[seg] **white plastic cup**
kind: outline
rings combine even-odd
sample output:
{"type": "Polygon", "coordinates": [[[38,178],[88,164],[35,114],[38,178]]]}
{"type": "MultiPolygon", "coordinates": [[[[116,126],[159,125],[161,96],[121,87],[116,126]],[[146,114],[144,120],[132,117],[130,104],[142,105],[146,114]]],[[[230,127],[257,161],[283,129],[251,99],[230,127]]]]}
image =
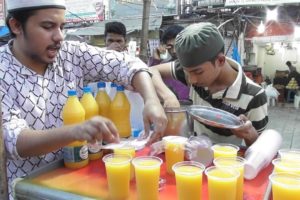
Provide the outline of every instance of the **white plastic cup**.
{"type": "Polygon", "coordinates": [[[273,158],[274,158],[282,143],[282,137],[280,133],[275,130],[269,129],[264,131],[250,147],[249,147],[245,153],[245,158],[246,160],[245,165],[245,169],[244,178],[250,180],[256,177],[259,172],[264,168],[270,164],[273,158]]]}

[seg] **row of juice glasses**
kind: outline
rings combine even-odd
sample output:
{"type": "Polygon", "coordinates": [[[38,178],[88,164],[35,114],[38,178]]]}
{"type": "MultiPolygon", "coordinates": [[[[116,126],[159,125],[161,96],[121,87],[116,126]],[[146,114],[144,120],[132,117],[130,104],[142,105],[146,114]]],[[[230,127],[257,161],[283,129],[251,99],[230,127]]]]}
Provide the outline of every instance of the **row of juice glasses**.
{"type": "MultiPolygon", "coordinates": [[[[243,200],[243,179],[245,159],[236,156],[239,149],[237,146],[228,144],[218,144],[211,147],[214,152],[214,166],[208,167],[206,170],[204,165],[198,162],[190,161],[184,161],[175,163],[172,168],[175,173],[177,194],[179,200],[198,200],[202,198],[202,177],[203,171],[207,177],[208,181],[208,192],[209,200],[217,200],[221,199],[232,200],[243,200]]],[[[168,150],[168,145],[165,149],[168,150]]],[[[166,158],[167,160],[167,153],[166,158]]]]}
{"type": "Polygon", "coordinates": [[[279,157],[273,160],[272,163],[274,167],[273,173],[269,176],[272,186],[272,190],[273,200],[296,200],[300,198],[300,149],[282,149],[278,151],[279,157]]]}
{"type": "MultiPolygon", "coordinates": [[[[218,144],[213,146],[214,154],[215,158],[214,162],[215,166],[210,167],[206,169],[201,163],[190,161],[183,161],[184,155],[183,140],[173,139],[173,143],[165,143],[167,172],[170,173],[169,168],[176,174],[176,184],[178,195],[180,200],[188,200],[201,199],[202,181],[202,174],[204,170],[208,178],[209,196],[209,200],[219,199],[238,200],[242,199],[243,193],[243,178],[244,162],[243,158],[237,157],[238,146],[224,144],[218,144]]],[[[129,185],[135,174],[136,178],[137,194],[139,200],[153,200],[158,199],[158,192],[160,172],[160,168],[162,161],[160,158],[152,156],[137,157],[133,158],[135,155],[135,151],[133,147],[126,147],[113,150],[115,154],[108,154],[103,158],[106,168],[108,182],[109,194],[111,199],[126,199],[129,195],[129,185]]]]}
{"type": "Polygon", "coordinates": [[[107,155],[103,157],[103,161],[105,164],[106,171],[108,183],[109,195],[109,199],[118,200],[123,200],[128,199],[130,191],[130,181],[135,177],[136,181],[137,193],[138,199],[143,200],[158,200],[158,192],[160,172],[160,167],[163,161],[159,158],[154,156],[147,156],[135,157],[135,151],[134,147],[129,146],[120,148],[114,150],[114,153],[107,155]]]}

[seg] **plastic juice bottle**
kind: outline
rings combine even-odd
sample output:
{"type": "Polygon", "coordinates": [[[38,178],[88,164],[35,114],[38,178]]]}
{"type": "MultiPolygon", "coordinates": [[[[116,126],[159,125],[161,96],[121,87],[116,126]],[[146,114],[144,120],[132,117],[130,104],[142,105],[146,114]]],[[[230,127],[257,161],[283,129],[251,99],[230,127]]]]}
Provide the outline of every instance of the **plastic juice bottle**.
{"type": "Polygon", "coordinates": [[[105,89],[106,85],[106,83],[104,82],[98,82],[97,87],[98,85],[98,92],[96,96],[96,101],[98,105],[99,109],[99,115],[103,116],[104,117],[109,118],[109,112],[111,101],[111,100],[107,93],[105,89]]]}
{"type": "Polygon", "coordinates": [[[131,136],[131,132],[130,113],[130,104],[124,92],[124,87],[122,86],[117,86],[117,92],[110,106],[110,109],[109,118],[113,121],[117,128],[119,133],[119,136],[123,138],[129,137],[131,136]]]}
{"type": "Polygon", "coordinates": [[[109,93],[108,93],[111,100],[113,100],[116,94],[117,90],[117,84],[116,84],[112,82],[110,86],[110,88],[109,93]]]}
{"type": "MultiPolygon", "coordinates": [[[[91,87],[84,87],[83,89],[84,93],[80,101],[85,111],[85,120],[87,120],[93,117],[98,115],[99,112],[98,105],[92,94],[92,92],[91,87]]],[[[97,143],[93,144],[88,144],[88,155],[90,160],[95,160],[100,158],[101,156],[102,158],[103,153],[101,150],[101,145],[100,145],[97,143]]]]}
{"type": "MultiPolygon", "coordinates": [[[[85,141],[75,141],[64,147],[63,146],[63,151],[64,163],[67,168],[71,168],[75,169],[83,167],[87,165],[88,163],[88,151],[87,142],[85,141]]],[[[66,103],[64,106],[62,114],[63,120],[64,125],[69,125],[84,122],[85,118],[85,113],[84,109],[80,103],[78,99],[77,94],[75,90],[71,90],[69,91],[68,92],[68,98],[66,103]]]]}

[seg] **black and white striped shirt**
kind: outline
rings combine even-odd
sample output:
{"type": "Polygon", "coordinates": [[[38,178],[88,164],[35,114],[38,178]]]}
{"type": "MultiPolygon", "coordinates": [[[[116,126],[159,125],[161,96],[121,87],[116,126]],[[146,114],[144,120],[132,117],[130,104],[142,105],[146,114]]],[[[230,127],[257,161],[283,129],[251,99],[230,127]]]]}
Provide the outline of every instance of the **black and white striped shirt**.
{"type": "MultiPolygon", "coordinates": [[[[238,116],[243,113],[252,123],[259,134],[264,130],[268,122],[267,99],[264,89],[247,77],[244,74],[241,66],[236,62],[230,58],[226,58],[227,61],[238,73],[237,77],[233,84],[224,90],[215,93],[211,95],[205,88],[193,86],[190,96],[194,105],[200,105],[212,107],[224,110],[238,116]]],[[[241,144],[242,139],[238,138],[228,129],[223,129],[197,123],[195,123],[195,131],[199,134],[205,133],[211,138],[213,142],[227,142],[235,144],[241,144]]],[[[178,62],[172,62],[172,71],[174,78],[179,80],[186,84],[186,82],[183,70],[178,62]]]]}

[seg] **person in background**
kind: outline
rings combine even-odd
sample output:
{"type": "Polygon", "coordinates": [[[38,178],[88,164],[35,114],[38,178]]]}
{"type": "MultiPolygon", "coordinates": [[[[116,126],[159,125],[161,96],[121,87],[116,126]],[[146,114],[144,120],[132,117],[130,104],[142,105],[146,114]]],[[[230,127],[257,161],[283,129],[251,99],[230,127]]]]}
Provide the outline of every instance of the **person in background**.
{"type": "Polygon", "coordinates": [[[105,24],[104,39],[105,37],[105,45],[108,50],[114,50],[119,52],[126,51],[127,51],[126,45],[127,46],[126,41],[127,43],[126,34],[126,28],[124,24],[120,22],[114,21],[113,22],[109,22],[105,24]]]}
{"type": "MultiPolygon", "coordinates": [[[[149,59],[148,65],[151,66],[163,63],[177,60],[177,57],[176,52],[174,46],[176,36],[184,29],[182,26],[177,25],[174,25],[170,26],[163,32],[161,40],[162,41],[162,45],[161,45],[155,49],[154,50],[153,55],[154,56],[149,59]],[[164,55],[164,50],[167,50],[168,57],[166,59],[162,59],[162,55],[164,55]]],[[[165,84],[169,87],[169,88],[176,96],[179,100],[189,100],[189,87],[185,85],[179,81],[172,79],[164,79],[165,84]]]]}
{"type": "Polygon", "coordinates": [[[300,75],[295,66],[294,67],[290,61],[287,61],[286,64],[288,66],[289,70],[288,79],[288,83],[293,77],[297,82],[299,87],[300,83],[300,75]]]}
{"type": "MultiPolygon", "coordinates": [[[[109,50],[114,50],[120,52],[124,52],[128,53],[126,46],[127,48],[126,40],[127,42],[126,28],[124,24],[120,22],[115,21],[113,22],[109,22],[105,24],[105,32],[104,30],[105,42],[106,48],[109,50]]],[[[164,92],[162,93],[158,93],[160,98],[161,99],[164,106],[165,107],[178,107],[179,103],[176,96],[167,88],[164,88],[164,92]]],[[[174,48],[172,51],[172,46],[174,46],[174,40],[179,31],[183,29],[182,27],[176,25],[169,28],[165,35],[163,36],[163,40],[166,43],[170,50],[170,52],[174,52],[174,48]]],[[[175,85],[180,85],[181,89],[180,90],[184,97],[188,96],[188,90],[186,93],[186,88],[182,89],[184,87],[186,87],[180,83],[177,82],[178,81],[168,80],[175,85]]],[[[174,59],[176,59],[176,54],[172,53],[169,53],[174,56],[174,59]]],[[[97,84],[91,84],[94,86],[97,84]]],[[[161,89],[159,88],[154,88],[157,89],[161,89]]]]}
{"type": "Polygon", "coordinates": [[[229,129],[219,128],[199,123],[195,123],[195,129],[198,134],[206,133],[215,144],[221,142],[241,145],[243,140],[248,147],[257,139],[259,135],[265,128],[268,122],[267,99],[264,89],[245,76],[241,67],[238,63],[224,55],[224,41],[216,26],[211,23],[197,23],[189,26],[178,34],[175,41],[175,48],[179,61],[153,66],[153,78],[157,88],[163,83],[161,78],[171,78],[179,80],[184,84],[192,86],[192,98],[194,105],[200,105],[212,107],[224,110],[238,116],[244,122],[239,128],[233,129],[229,129]]]}
{"type": "Polygon", "coordinates": [[[63,126],[62,115],[62,110],[67,98],[67,91],[75,88],[81,97],[83,87],[90,82],[103,81],[110,81],[132,89],[140,93],[144,100],[144,108],[143,115],[146,133],[150,130],[150,125],[154,127],[154,137],[160,137],[167,124],[167,118],[153,85],[148,67],[143,62],[124,53],[106,50],[83,43],[63,41],[63,30],[65,23],[65,0],[7,0],[6,4],[8,13],[6,21],[13,39],[0,48],[0,92],[1,92],[3,136],[7,153],[7,171],[10,199],[14,199],[11,192],[13,179],[23,176],[54,161],[62,158],[61,148],[74,141],[85,140],[92,142],[103,139],[109,142],[118,142],[118,133],[114,124],[108,119],[98,116],[86,121],[81,124],[63,126]]]}
{"type": "MultiPolygon", "coordinates": [[[[127,54],[127,45],[126,40],[127,42],[126,35],[126,28],[124,24],[120,22],[116,21],[112,21],[114,22],[107,22],[105,25],[104,36],[104,40],[105,46],[107,50],[114,50],[120,52],[126,52],[127,54]]],[[[94,96],[96,95],[98,91],[97,82],[92,82],[88,84],[92,89],[92,92],[94,96]]],[[[105,84],[109,84],[111,83],[107,83],[105,84]]]]}

